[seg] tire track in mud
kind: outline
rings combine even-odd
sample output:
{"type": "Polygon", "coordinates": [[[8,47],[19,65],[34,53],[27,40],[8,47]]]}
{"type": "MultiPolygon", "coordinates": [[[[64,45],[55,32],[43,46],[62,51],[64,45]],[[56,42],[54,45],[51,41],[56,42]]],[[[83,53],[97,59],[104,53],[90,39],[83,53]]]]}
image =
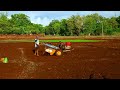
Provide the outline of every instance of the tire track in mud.
{"type": "Polygon", "coordinates": [[[44,64],[45,63],[40,63],[36,64],[36,63],[31,61],[27,61],[27,59],[25,57],[24,53],[23,48],[19,48],[21,52],[21,57],[19,62],[21,66],[24,65],[26,67],[24,67],[22,72],[18,75],[17,79],[23,79],[32,78],[34,77],[29,77],[30,74],[35,73],[35,72],[37,69],[38,64],[40,66],[44,64]]]}

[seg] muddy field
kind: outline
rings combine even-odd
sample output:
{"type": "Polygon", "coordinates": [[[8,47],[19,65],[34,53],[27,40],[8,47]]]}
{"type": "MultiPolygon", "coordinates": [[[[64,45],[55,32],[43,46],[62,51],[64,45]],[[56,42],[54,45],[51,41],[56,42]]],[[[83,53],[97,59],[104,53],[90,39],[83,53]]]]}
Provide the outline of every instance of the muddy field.
{"type": "MultiPolygon", "coordinates": [[[[10,63],[4,64],[1,61],[0,64],[0,79],[120,79],[120,39],[108,39],[108,40],[104,42],[84,43],[72,43],[73,50],[69,52],[65,52],[61,55],[63,56],[55,56],[43,55],[44,47],[43,45],[40,45],[40,49],[39,53],[40,55],[39,57],[35,56],[34,55],[33,51],[34,47],[34,43],[0,43],[0,57],[8,57],[10,63]]],[[[53,45],[57,45],[57,43],[52,43],[53,45]]]]}

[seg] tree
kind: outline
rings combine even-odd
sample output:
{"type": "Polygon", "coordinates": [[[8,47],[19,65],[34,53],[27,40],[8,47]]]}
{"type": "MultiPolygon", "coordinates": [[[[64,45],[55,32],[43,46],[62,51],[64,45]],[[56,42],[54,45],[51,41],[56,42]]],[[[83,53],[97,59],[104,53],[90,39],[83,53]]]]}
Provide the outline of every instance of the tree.
{"type": "Polygon", "coordinates": [[[84,33],[87,35],[100,35],[102,32],[102,26],[101,22],[103,21],[103,17],[99,15],[97,14],[99,13],[95,13],[95,14],[88,15],[84,17],[84,23],[83,21],[84,25],[83,24],[84,28],[83,26],[84,30],[84,33]]]}
{"type": "Polygon", "coordinates": [[[31,23],[31,22],[28,16],[24,14],[13,14],[15,15],[11,15],[11,23],[12,23],[17,26],[24,26],[32,24],[31,23]]]}
{"type": "Polygon", "coordinates": [[[75,15],[75,22],[74,20],[75,24],[75,33],[78,37],[80,33],[80,31],[82,30],[83,22],[82,16],[81,18],[78,14],[76,17],[75,15]]]}
{"type": "Polygon", "coordinates": [[[2,13],[4,12],[0,13],[0,26],[1,30],[0,31],[1,34],[10,34],[11,30],[11,23],[10,23],[8,18],[7,17],[7,13],[2,13]]]}
{"type": "Polygon", "coordinates": [[[33,28],[31,32],[33,32],[37,34],[40,33],[44,33],[43,28],[44,27],[40,24],[32,24],[32,28],[33,28]]]}
{"type": "Polygon", "coordinates": [[[11,19],[9,21],[12,25],[13,26],[13,30],[15,30],[15,31],[13,31],[14,33],[18,33],[18,34],[28,34],[28,30],[27,30],[29,26],[31,26],[31,22],[29,18],[27,15],[23,14],[20,13],[20,14],[13,14],[13,15],[11,15],[11,19]],[[15,28],[14,28],[15,27],[15,28]],[[15,29],[16,29],[16,30],[15,29]],[[26,30],[27,30],[27,31],[26,30]],[[18,32],[19,32],[19,33],[18,32]]]}
{"type": "Polygon", "coordinates": [[[60,23],[60,35],[64,36],[68,34],[65,33],[68,32],[67,27],[67,20],[66,19],[62,19],[60,23]]]}
{"type": "Polygon", "coordinates": [[[86,35],[90,35],[93,34],[94,31],[92,30],[94,29],[93,26],[94,28],[93,23],[94,21],[92,17],[88,16],[87,15],[84,19],[84,28],[83,26],[84,30],[84,34],[86,35]]]}
{"type": "Polygon", "coordinates": [[[103,26],[104,30],[104,34],[107,35],[111,35],[115,32],[117,31],[118,26],[118,22],[117,22],[115,17],[110,17],[112,18],[104,18],[103,26]]]}
{"type": "Polygon", "coordinates": [[[75,22],[74,24],[75,18],[74,14],[72,17],[71,15],[71,17],[67,19],[67,26],[68,32],[66,32],[67,36],[69,36],[67,35],[73,36],[73,32],[75,28],[75,22]]]}
{"type": "Polygon", "coordinates": [[[53,29],[55,33],[55,35],[59,35],[60,31],[60,23],[57,23],[53,24],[53,29]]]}
{"type": "Polygon", "coordinates": [[[60,24],[59,20],[52,20],[49,25],[50,33],[52,35],[56,34],[59,35],[60,31],[60,24]]]}
{"type": "Polygon", "coordinates": [[[120,17],[119,15],[116,19],[116,20],[118,23],[118,28],[120,28],[120,17]]]}
{"type": "Polygon", "coordinates": [[[46,26],[44,27],[45,35],[50,35],[50,27],[49,26],[46,26]]]}

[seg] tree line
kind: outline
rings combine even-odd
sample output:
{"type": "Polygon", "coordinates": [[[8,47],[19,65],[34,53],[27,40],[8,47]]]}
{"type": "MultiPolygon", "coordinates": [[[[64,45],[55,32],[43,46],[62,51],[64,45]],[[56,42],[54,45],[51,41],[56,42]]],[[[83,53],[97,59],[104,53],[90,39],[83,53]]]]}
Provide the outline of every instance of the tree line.
{"type": "Polygon", "coordinates": [[[11,15],[11,18],[8,18],[7,12],[5,13],[0,13],[0,34],[41,34],[50,35],[67,36],[72,36],[89,35],[89,36],[92,35],[96,36],[101,35],[118,35],[116,34],[120,33],[120,16],[116,17],[107,18],[102,16],[97,13],[89,15],[83,16],[77,15],[73,15],[70,17],[66,19],[58,20],[52,20],[48,26],[44,26],[40,24],[35,24],[31,22],[30,17],[26,15],[21,13],[17,14],[15,14],[11,15]]]}

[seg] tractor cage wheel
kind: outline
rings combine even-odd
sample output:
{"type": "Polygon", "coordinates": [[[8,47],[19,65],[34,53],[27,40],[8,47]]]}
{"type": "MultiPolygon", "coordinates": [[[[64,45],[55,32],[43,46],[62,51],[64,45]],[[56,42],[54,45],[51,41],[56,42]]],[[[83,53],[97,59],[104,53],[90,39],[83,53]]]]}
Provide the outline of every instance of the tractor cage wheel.
{"type": "Polygon", "coordinates": [[[61,56],[62,55],[62,51],[60,50],[56,50],[55,54],[57,55],[55,56],[61,56]]]}

